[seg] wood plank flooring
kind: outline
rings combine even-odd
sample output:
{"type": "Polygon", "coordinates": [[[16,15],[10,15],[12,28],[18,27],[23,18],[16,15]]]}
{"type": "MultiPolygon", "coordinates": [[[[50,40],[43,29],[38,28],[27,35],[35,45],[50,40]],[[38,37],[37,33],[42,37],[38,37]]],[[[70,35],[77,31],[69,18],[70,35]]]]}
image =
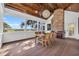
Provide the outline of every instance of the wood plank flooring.
{"type": "Polygon", "coordinates": [[[33,39],[29,39],[31,40],[26,40],[14,42],[5,44],[3,46],[0,50],[0,56],[79,56],[79,41],[78,40],[68,39],[56,39],[53,45],[52,44],[52,48],[44,47],[39,46],[41,45],[35,45],[34,41],[35,43],[35,40],[33,39]]]}

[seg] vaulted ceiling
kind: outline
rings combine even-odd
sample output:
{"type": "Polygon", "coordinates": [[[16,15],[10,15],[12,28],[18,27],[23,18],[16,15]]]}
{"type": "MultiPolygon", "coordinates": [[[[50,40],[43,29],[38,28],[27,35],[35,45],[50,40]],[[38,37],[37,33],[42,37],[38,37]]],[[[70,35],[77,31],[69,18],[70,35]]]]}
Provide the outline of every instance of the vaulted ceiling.
{"type": "Polygon", "coordinates": [[[49,10],[51,13],[51,15],[54,11],[55,10],[60,8],[65,10],[78,11],[79,9],[79,4],[65,3],[5,3],[5,7],[9,8],[22,12],[30,14],[35,16],[40,17],[46,19],[42,16],[42,12],[45,10],[49,10]]]}

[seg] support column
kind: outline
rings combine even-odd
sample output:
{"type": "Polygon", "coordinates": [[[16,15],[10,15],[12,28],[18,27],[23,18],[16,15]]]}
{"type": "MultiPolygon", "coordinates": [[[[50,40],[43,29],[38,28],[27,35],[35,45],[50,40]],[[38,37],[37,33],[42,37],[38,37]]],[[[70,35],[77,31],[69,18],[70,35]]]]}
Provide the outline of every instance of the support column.
{"type": "Polygon", "coordinates": [[[3,5],[4,4],[0,3],[0,49],[2,45],[2,41],[3,31],[3,5]]]}
{"type": "Polygon", "coordinates": [[[36,30],[38,33],[38,21],[37,24],[37,30],[36,30]]]}
{"type": "Polygon", "coordinates": [[[25,27],[24,30],[25,32],[27,27],[26,21],[27,22],[25,19],[24,24],[25,27]]]}
{"type": "Polygon", "coordinates": [[[54,14],[52,21],[51,19],[52,23],[52,29],[57,32],[58,31],[64,31],[64,10],[62,9],[57,9],[56,11],[55,9],[53,16],[54,14]]]}

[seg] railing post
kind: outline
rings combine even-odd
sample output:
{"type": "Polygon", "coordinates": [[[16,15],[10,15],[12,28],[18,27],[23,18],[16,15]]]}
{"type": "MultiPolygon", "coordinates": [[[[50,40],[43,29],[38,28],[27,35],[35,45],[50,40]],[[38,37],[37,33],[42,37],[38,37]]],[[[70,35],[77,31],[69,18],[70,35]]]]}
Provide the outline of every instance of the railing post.
{"type": "Polygon", "coordinates": [[[0,49],[2,47],[2,43],[3,33],[3,13],[4,9],[3,11],[4,7],[3,9],[4,6],[1,2],[0,4],[0,49]]]}

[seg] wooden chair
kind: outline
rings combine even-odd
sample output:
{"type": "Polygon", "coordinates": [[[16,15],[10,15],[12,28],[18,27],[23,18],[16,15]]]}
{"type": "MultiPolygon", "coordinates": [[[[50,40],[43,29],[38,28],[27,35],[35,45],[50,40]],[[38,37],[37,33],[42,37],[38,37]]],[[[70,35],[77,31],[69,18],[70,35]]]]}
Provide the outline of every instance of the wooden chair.
{"type": "Polygon", "coordinates": [[[45,44],[44,43],[44,36],[40,36],[42,37],[38,37],[38,44],[39,42],[42,46],[42,48],[45,44]]]}
{"type": "Polygon", "coordinates": [[[36,36],[35,44],[36,42],[42,44],[40,45],[44,46],[44,42],[43,44],[44,38],[44,33],[37,33],[36,36]]]}
{"type": "Polygon", "coordinates": [[[42,46],[49,47],[53,46],[52,45],[50,38],[51,33],[46,33],[44,37],[42,37],[41,42],[42,42],[42,46]]]}
{"type": "Polygon", "coordinates": [[[56,37],[56,33],[55,32],[51,32],[50,36],[50,40],[52,44],[52,46],[55,41],[56,37]]]}
{"type": "Polygon", "coordinates": [[[46,47],[51,47],[52,45],[50,38],[51,34],[52,33],[48,33],[45,35],[44,42],[46,47]]]}

